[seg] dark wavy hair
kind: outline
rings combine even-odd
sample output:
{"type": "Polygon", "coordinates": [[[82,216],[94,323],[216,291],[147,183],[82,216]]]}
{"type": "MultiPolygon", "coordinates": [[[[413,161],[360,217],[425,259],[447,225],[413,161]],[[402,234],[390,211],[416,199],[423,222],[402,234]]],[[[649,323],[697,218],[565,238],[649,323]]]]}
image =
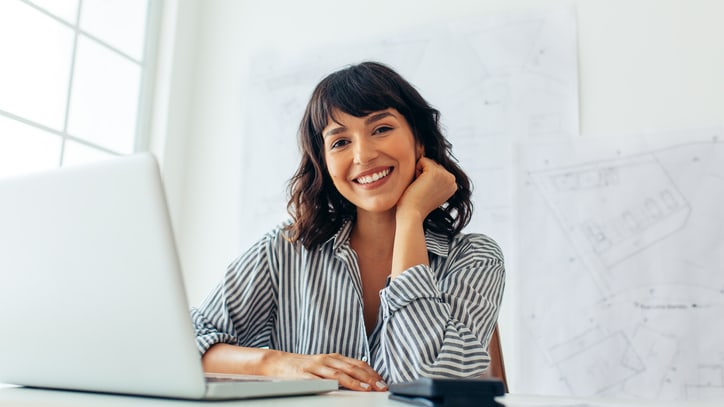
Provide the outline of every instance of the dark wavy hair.
{"type": "Polygon", "coordinates": [[[424,146],[425,156],[437,162],[454,175],[458,186],[457,192],[444,204],[430,213],[424,221],[424,229],[444,234],[450,237],[460,232],[469,222],[472,214],[471,181],[458,164],[451,151],[451,145],[442,133],[439,121],[440,113],[428,104],[414,87],[391,68],[376,62],[364,62],[356,65],[352,65],[331,74],[322,80],[313,91],[300,124],[298,134],[302,157],[298,168],[288,185],[289,198],[287,209],[293,220],[286,228],[287,236],[292,242],[300,242],[307,250],[317,247],[334,235],[345,222],[354,218],[356,214],[356,207],[338,192],[326,168],[322,131],[333,117],[336,110],[358,117],[363,117],[373,112],[393,108],[402,114],[409,124],[416,142],[424,146]]]}

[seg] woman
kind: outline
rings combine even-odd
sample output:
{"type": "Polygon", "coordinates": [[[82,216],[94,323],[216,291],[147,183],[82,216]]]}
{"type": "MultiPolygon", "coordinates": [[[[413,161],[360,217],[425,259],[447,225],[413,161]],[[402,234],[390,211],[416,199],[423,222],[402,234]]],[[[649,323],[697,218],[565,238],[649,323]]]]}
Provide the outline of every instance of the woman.
{"type": "Polygon", "coordinates": [[[471,217],[470,180],[451,157],[450,144],[439,130],[439,112],[431,107],[408,82],[383,64],[366,62],[334,72],[318,84],[307,106],[299,131],[303,160],[289,184],[291,221],[266,235],[229,266],[224,279],[199,308],[191,309],[205,371],[264,375],[332,378],[348,389],[364,391],[386,391],[386,382],[408,381],[418,376],[478,376],[490,364],[486,348],[496,321],[504,284],[502,252],[494,241],[484,235],[460,233],[471,217]]]}

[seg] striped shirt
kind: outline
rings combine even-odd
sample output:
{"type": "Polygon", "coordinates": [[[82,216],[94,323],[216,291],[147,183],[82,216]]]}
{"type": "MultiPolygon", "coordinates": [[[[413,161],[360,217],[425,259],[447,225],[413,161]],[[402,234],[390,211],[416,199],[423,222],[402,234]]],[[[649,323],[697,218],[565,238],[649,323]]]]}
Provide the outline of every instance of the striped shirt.
{"type": "Polygon", "coordinates": [[[362,287],[356,252],[349,246],[352,223],[348,221],[333,237],[316,249],[309,251],[288,241],[280,227],[267,234],[230,265],[223,280],[198,307],[191,309],[198,348],[202,354],[212,345],[220,342],[249,347],[262,347],[300,354],[336,353],[368,362],[388,383],[411,380],[419,376],[463,377],[478,376],[490,363],[487,347],[497,318],[503,291],[505,274],[501,249],[493,240],[483,234],[459,234],[451,239],[428,231],[425,237],[431,265],[412,266],[380,290],[380,305],[376,327],[368,338],[363,317],[362,287]]]}

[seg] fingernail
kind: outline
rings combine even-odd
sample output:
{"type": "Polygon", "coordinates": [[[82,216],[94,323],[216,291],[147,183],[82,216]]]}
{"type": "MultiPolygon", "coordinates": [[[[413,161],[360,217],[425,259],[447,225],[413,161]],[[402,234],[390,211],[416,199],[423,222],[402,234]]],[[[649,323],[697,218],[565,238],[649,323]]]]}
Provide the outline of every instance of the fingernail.
{"type": "Polygon", "coordinates": [[[362,382],[360,383],[360,387],[361,387],[366,390],[370,388],[370,385],[366,383],[362,382]]]}
{"type": "Polygon", "coordinates": [[[381,381],[377,381],[376,383],[376,387],[381,390],[386,388],[387,386],[387,384],[385,382],[381,381]]]}

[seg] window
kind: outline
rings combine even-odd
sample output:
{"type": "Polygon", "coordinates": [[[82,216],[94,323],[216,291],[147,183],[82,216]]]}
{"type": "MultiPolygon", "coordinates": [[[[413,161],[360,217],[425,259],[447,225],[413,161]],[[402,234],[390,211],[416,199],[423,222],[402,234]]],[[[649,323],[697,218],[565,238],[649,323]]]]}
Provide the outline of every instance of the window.
{"type": "Polygon", "coordinates": [[[157,26],[159,0],[0,0],[0,130],[0,177],[26,172],[91,161],[110,156],[127,154],[146,148],[147,114],[145,107],[150,105],[151,54],[153,30],[148,28],[157,26]]]}

